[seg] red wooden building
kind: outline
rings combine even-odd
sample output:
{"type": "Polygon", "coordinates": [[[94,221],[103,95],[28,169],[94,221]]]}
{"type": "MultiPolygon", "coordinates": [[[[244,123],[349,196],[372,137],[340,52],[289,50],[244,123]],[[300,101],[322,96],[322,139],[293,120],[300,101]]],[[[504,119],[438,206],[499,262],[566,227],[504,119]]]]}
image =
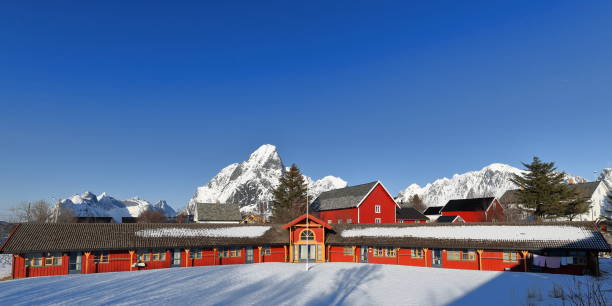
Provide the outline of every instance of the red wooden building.
{"type": "Polygon", "coordinates": [[[599,275],[598,252],[610,252],[610,247],[592,222],[505,223],[466,223],[462,224],[442,223],[410,224],[331,224],[315,217],[305,215],[287,224],[250,225],[246,224],[19,224],[0,248],[0,253],[13,254],[13,278],[55,275],[147,270],[163,268],[274,262],[353,262],[480,270],[540,272],[599,275]]]}
{"type": "Polygon", "coordinates": [[[330,224],[372,223],[396,223],[396,210],[400,208],[394,199],[380,181],[369,183],[337,189],[321,193],[311,204],[312,210],[317,213],[320,219],[330,224]]]}
{"type": "Polygon", "coordinates": [[[412,207],[404,207],[397,209],[396,216],[396,222],[399,223],[425,223],[430,220],[429,219],[429,218],[419,211],[412,207]]]}
{"type": "Polygon", "coordinates": [[[505,220],[504,209],[497,199],[493,197],[484,198],[462,199],[450,200],[441,210],[441,216],[460,216],[466,222],[496,222],[505,220]]]}

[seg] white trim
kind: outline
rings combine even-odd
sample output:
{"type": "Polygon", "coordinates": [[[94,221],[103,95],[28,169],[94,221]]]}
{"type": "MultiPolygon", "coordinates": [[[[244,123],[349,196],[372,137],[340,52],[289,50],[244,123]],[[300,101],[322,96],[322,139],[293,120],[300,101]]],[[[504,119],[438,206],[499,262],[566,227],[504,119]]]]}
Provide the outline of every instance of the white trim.
{"type": "Polygon", "coordinates": [[[358,214],[357,223],[360,223],[360,209],[361,208],[357,207],[358,214]]]}
{"type": "Polygon", "coordinates": [[[400,206],[395,200],[393,196],[392,197],[389,191],[388,191],[380,181],[376,181],[376,182],[374,185],[368,192],[361,200],[357,205],[356,207],[359,208],[360,206],[371,193],[376,187],[376,186],[381,185],[385,191],[395,204],[396,204],[397,208],[401,208],[400,206]]]}

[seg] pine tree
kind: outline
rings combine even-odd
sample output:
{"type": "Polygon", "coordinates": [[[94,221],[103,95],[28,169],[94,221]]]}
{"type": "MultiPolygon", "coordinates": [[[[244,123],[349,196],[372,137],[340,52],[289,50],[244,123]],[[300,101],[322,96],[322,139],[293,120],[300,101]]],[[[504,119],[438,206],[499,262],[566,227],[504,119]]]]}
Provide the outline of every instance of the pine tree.
{"type": "Polygon", "coordinates": [[[279,186],[273,191],[274,198],[272,208],[273,220],[276,222],[287,222],[304,213],[306,208],[306,200],[307,186],[299,169],[294,163],[288,171],[284,172],[281,177],[279,186]]]}
{"type": "Polygon", "coordinates": [[[427,207],[422,200],[417,194],[416,194],[412,196],[409,201],[409,206],[421,212],[425,211],[427,208],[427,207]]]}
{"type": "Polygon", "coordinates": [[[523,204],[520,208],[530,213],[538,220],[550,217],[558,217],[567,216],[570,210],[574,215],[582,210],[581,205],[575,205],[572,209],[568,208],[572,200],[576,199],[576,193],[571,190],[564,182],[565,172],[557,172],[554,162],[542,162],[538,157],[534,157],[531,164],[522,163],[527,170],[526,174],[520,175],[513,175],[511,181],[520,187],[518,194],[519,202],[523,204]]]}

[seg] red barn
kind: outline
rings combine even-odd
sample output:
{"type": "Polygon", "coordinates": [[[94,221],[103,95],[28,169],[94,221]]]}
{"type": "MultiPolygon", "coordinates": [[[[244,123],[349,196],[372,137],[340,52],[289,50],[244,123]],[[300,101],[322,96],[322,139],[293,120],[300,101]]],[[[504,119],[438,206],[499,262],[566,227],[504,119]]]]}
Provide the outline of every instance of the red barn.
{"type": "Polygon", "coordinates": [[[399,223],[425,223],[430,220],[429,219],[429,218],[419,211],[412,207],[402,207],[397,210],[396,215],[396,222],[399,223]]]}
{"type": "Polygon", "coordinates": [[[374,182],[323,192],[312,202],[311,207],[314,211],[319,213],[320,219],[330,224],[357,223],[396,223],[396,209],[400,208],[394,199],[380,181],[374,182]]]}
{"type": "Polygon", "coordinates": [[[451,200],[442,208],[441,212],[442,216],[460,216],[466,222],[483,222],[504,221],[504,209],[496,198],[492,197],[487,198],[460,199],[451,200]]]}

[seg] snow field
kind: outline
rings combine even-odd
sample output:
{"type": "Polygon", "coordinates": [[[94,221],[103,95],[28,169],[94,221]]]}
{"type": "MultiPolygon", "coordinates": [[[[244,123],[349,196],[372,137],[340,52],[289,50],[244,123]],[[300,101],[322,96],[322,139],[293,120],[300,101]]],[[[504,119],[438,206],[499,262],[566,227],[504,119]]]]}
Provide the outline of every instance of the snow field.
{"type": "MultiPolygon", "coordinates": [[[[398,305],[526,305],[528,290],[540,290],[541,300],[532,301],[536,305],[562,305],[562,301],[548,296],[554,284],[572,284],[574,276],[545,274],[459,270],[426,268],[404,266],[344,263],[313,264],[307,273],[304,264],[276,263],[260,264],[179,268],[143,271],[45,277],[0,282],[0,300],[5,305],[51,304],[90,305],[110,304],[137,305],[147,304],[176,305],[376,305],[384,304],[398,305]]],[[[608,278],[605,289],[612,289],[608,278]]],[[[576,279],[588,280],[593,278],[585,276],[576,279]]],[[[612,268],[612,264],[602,264],[602,267],[612,268]]]]}

